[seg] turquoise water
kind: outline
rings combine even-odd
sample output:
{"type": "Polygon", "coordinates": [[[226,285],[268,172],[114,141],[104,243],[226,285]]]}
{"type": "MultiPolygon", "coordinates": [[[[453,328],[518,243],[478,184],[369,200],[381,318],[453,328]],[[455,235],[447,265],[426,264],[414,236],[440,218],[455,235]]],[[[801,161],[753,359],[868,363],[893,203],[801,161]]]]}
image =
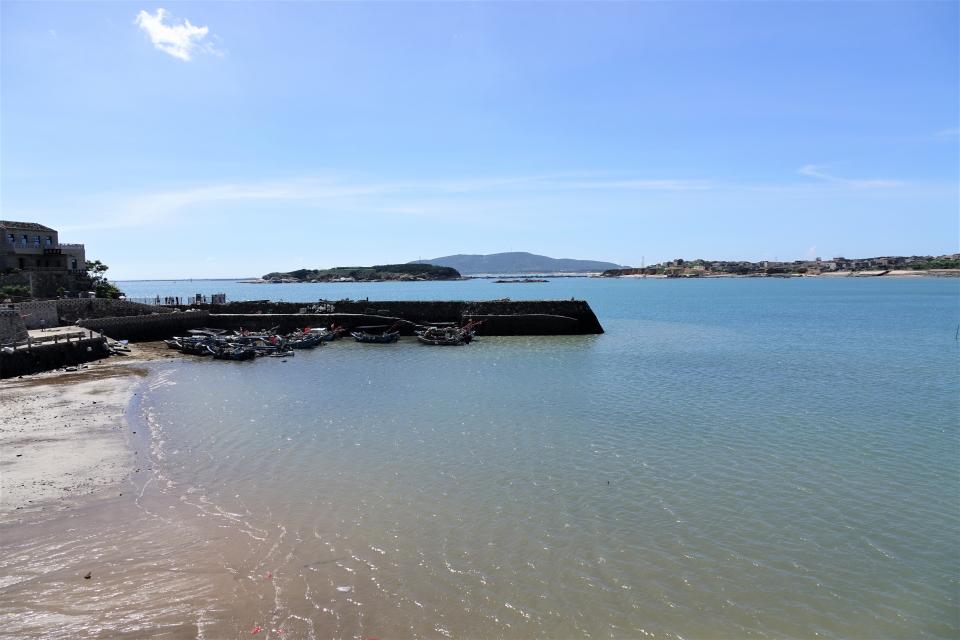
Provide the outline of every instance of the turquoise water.
{"type": "Polygon", "coordinates": [[[407,340],[395,345],[363,345],[342,341],[292,358],[240,363],[188,360],[165,365],[141,404],[153,428],[154,463],[163,494],[176,499],[184,516],[213,523],[224,544],[215,561],[238,575],[236,597],[250,604],[234,616],[238,627],[267,619],[289,636],[388,637],[958,637],[960,562],[960,342],[960,280],[807,279],[649,280],[558,279],[546,284],[498,285],[486,281],[317,285],[239,285],[221,282],[121,283],[131,297],[227,291],[229,298],[382,299],[587,298],[607,331],[603,336],[484,338],[463,348],[430,348],[407,340]],[[269,595],[255,578],[270,571],[269,595]]]}

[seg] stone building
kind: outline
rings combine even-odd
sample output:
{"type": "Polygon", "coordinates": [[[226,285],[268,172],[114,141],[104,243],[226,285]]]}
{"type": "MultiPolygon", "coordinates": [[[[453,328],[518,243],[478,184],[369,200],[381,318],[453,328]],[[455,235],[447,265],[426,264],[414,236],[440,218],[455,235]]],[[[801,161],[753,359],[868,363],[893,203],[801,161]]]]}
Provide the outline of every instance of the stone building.
{"type": "Polygon", "coordinates": [[[60,244],[57,230],[38,223],[0,220],[0,285],[24,285],[29,287],[33,297],[54,297],[58,291],[73,292],[86,289],[90,286],[85,267],[85,250],[83,244],[60,244]]]}

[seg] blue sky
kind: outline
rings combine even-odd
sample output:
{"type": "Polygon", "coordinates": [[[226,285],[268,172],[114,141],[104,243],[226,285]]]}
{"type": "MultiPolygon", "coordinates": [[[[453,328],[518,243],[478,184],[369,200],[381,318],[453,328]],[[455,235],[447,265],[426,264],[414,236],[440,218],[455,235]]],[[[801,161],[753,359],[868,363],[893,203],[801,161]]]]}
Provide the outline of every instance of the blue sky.
{"type": "Polygon", "coordinates": [[[108,264],[115,278],[247,276],[295,268],[397,262],[457,253],[517,251],[636,264],[675,258],[760,259],[943,253],[960,251],[960,83],[958,2],[558,3],[18,3],[0,3],[0,218],[46,222],[108,264]]]}

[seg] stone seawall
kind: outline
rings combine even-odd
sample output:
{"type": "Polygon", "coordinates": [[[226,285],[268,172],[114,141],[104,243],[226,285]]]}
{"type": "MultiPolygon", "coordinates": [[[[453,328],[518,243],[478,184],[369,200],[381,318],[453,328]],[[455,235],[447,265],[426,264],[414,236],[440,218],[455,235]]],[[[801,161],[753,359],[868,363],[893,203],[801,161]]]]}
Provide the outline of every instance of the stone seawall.
{"type": "Polygon", "coordinates": [[[61,299],[55,301],[58,315],[62,321],[69,324],[81,319],[93,319],[111,317],[122,317],[172,313],[173,309],[167,307],[148,305],[131,301],[97,298],[89,299],[61,299]]]}
{"type": "Polygon", "coordinates": [[[28,336],[27,330],[20,313],[16,308],[0,308],[0,344],[7,344],[25,341],[28,336]]]}
{"type": "Polygon", "coordinates": [[[582,300],[547,300],[525,301],[496,300],[492,301],[375,301],[335,302],[335,312],[340,313],[361,313],[396,317],[420,324],[434,322],[451,322],[462,323],[471,318],[486,320],[478,331],[478,335],[553,335],[598,334],[603,333],[603,328],[587,302],[582,300]]]}
{"type": "Polygon", "coordinates": [[[9,378],[83,363],[108,357],[109,353],[105,340],[99,337],[93,337],[68,342],[48,343],[32,347],[16,349],[13,353],[0,352],[0,378],[9,378]]]}
{"type": "MultiPolygon", "coordinates": [[[[483,320],[477,335],[570,335],[603,333],[603,328],[586,301],[570,300],[566,301],[495,301],[477,302],[455,301],[342,301],[335,303],[333,313],[299,313],[314,306],[309,303],[239,302],[222,305],[203,305],[203,309],[192,309],[177,313],[98,318],[80,320],[80,326],[102,332],[113,339],[144,340],[162,339],[184,334],[190,329],[206,326],[225,329],[267,330],[276,327],[279,332],[288,332],[306,327],[322,327],[335,323],[348,329],[366,325],[398,325],[403,335],[412,335],[415,326],[432,323],[454,323],[459,325],[471,320],[483,320]]],[[[155,309],[146,305],[138,305],[151,310],[155,309]]]]}
{"type": "Polygon", "coordinates": [[[162,339],[184,334],[190,329],[200,328],[209,324],[210,313],[202,309],[179,313],[172,313],[91,319],[79,321],[80,326],[98,331],[115,340],[129,340],[134,341],[162,339]]]}
{"type": "Polygon", "coordinates": [[[27,329],[34,329],[47,328],[59,326],[57,304],[56,300],[46,300],[42,301],[38,301],[18,303],[13,306],[18,310],[27,329]]]}
{"type": "Polygon", "coordinates": [[[298,313],[299,309],[310,308],[301,303],[237,303],[213,306],[214,312],[210,316],[210,325],[217,328],[259,330],[279,327],[278,331],[287,332],[297,328],[327,326],[332,323],[351,329],[363,325],[389,325],[397,323],[403,335],[412,335],[415,326],[432,323],[453,323],[460,325],[469,320],[484,321],[477,331],[478,335],[570,335],[603,333],[603,329],[586,301],[501,301],[479,302],[449,301],[384,301],[336,302],[334,313],[298,313]]]}
{"type": "Polygon", "coordinates": [[[485,320],[478,333],[482,335],[566,335],[603,333],[603,328],[587,302],[582,300],[501,301],[340,301],[333,303],[333,313],[315,313],[299,314],[300,310],[313,308],[311,303],[236,302],[223,305],[205,305],[211,312],[211,321],[221,328],[235,328],[226,324],[246,316],[271,315],[274,319],[261,322],[251,319],[261,329],[287,322],[296,322],[295,326],[318,325],[336,322],[348,328],[366,324],[390,324],[399,320],[404,325],[450,322],[461,324],[470,319],[485,320]]]}

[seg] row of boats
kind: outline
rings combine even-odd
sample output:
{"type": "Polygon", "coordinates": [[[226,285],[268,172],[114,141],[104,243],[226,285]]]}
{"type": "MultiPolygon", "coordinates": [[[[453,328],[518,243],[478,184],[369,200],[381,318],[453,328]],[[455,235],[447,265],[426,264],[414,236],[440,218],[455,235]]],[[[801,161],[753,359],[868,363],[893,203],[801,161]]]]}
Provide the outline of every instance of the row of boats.
{"type": "MultiPolygon", "coordinates": [[[[187,336],[176,337],[164,341],[168,347],[186,354],[205,356],[226,360],[250,360],[259,357],[289,357],[295,355],[296,350],[312,349],[339,338],[348,332],[344,328],[333,325],[328,328],[306,328],[285,334],[277,333],[278,326],[265,332],[231,331],[216,329],[192,329],[187,336]]],[[[440,325],[421,328],[415,332],[419,343],[441,346],[467,344],[471,342],[480,323],[471,321],[462,327],[440,325]]],[[[389,327],[359,327],[349,334],[359,343],[396,343],[401,335],[396,324],[389,327]]]]}
{"type": "Polygon", "coordinates": [[[294,355],[295,350],[312,349],[341,336],[344,331],[336,326],[329,329],[306,329],[283,335],[276,333],[276,328],[263,332],[236,331],[232,332],[216,329],[191,329],[188,336],[175,337],[164,341],[169,348],[178,350],[186,354],[202,356],[212,356],[216,359],[233,360],[248,360],[260,357],[288,357],[294,355]]]}

